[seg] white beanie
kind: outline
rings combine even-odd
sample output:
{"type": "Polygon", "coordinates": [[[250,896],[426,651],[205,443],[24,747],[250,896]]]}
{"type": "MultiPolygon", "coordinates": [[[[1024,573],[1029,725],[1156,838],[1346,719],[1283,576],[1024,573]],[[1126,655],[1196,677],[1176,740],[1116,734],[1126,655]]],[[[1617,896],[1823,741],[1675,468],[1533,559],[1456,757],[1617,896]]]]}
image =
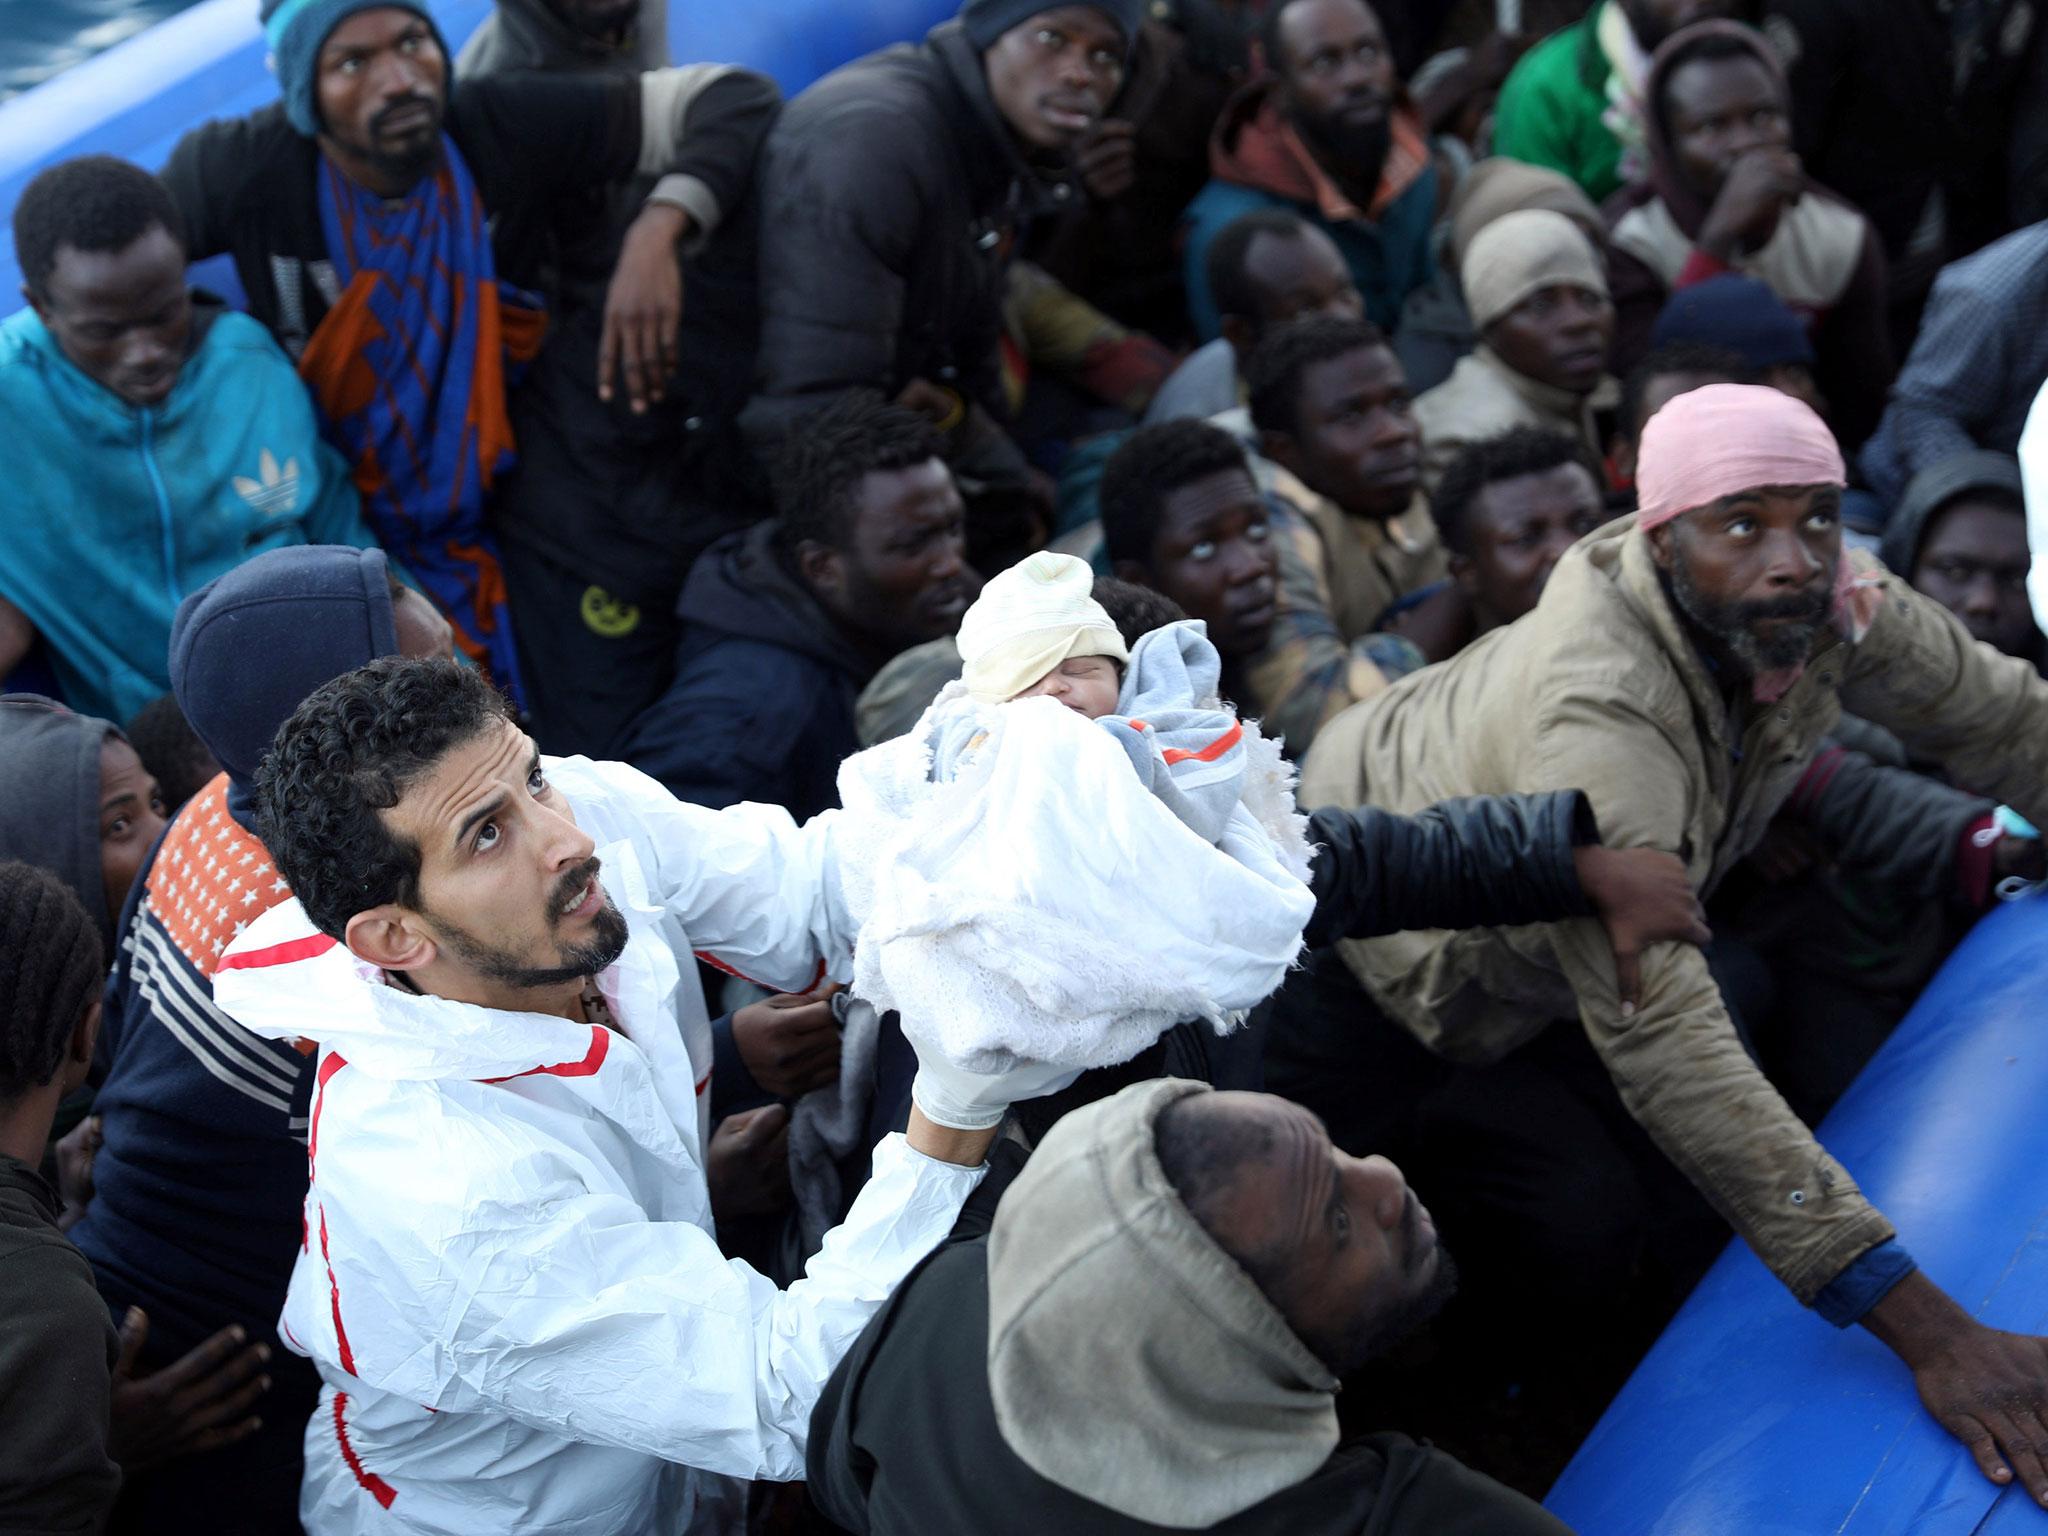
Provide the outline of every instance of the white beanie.
{"type": "Polygon", "coordinates": [[[1093,573],[1086,561],[1048,551],[1035,554],[991,579],[961,619],[957,642],[964,665],[963,679],[972,698],[983,703],[1007,702],[1039,681],[1065,661],[1076,656],[1107,656],[1127,663],[1129,651],[1108,613],[1092,598],[1093,573]]]}

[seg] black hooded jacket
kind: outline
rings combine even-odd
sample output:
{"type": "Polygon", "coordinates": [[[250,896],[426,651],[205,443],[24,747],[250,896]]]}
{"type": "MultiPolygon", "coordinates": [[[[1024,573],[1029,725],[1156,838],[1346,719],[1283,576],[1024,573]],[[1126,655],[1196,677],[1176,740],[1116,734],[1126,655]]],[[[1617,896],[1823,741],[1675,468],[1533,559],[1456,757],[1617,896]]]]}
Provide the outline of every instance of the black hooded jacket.
{"type": "Polygon", "coordinates": [[[751,441],[768,450],[792,421],[849,389],[872,388],[892,397],[915,377],[946,385],[1001,417],[998,355],[1004,275],[1021,228],[1042,212],[1072,203],[1073,182],[1043,174],[1023,159],[989,95],[983,66],[956,20],[934,28],[921,45],[900,45],[854,61],[814,84],[788,104],[762,151],[759,173],[761,334],[757,393],[743,420],[751,441]]]}
{"type": "MultiPolygon", "coordinates": [[[[831,1378],[812,1417],[807,1472],[811,1495],[827,1516],[858,1536],[920,1536],[927,1532],[976,1532],[980,1536],[1141,1536],[1166,1530],[1086,1499],[1036,1474],[1004,1442],[989,1387],[987,1242],[980,1238],[943,1247],[916,1269],[869,1324],[831,1378]]],[[[1379,1433],[1340,1447],[1313,1476],[1210,1528],[1211,1536],[1569,1536],[1564,1526],[1529,1500],[1404,1435],[1379,1433]]],[[[1114,1340],[1104,1340],[1105,1369],[1138,1369],[1137,1360],[1115,1361],[1114,1340]]],[[[1142,1277],[1134,1276],[1133,1305],[1142,1305],[1142,1277]]]]}
{"type": "Polygon", "coordinates": [[[716,809],[748,799],[783,805],[800,821],[837,804],[836,775],[841,759],[859,749],[855,701],[883,659],[838,627],[774,547],[779,523],[768,522],[728,536],[706,552],[690,573],[676,611],[684,632],[678,644],[676,677],[666,692],[632,727],[623,756],[685,800],[716,809]]]}

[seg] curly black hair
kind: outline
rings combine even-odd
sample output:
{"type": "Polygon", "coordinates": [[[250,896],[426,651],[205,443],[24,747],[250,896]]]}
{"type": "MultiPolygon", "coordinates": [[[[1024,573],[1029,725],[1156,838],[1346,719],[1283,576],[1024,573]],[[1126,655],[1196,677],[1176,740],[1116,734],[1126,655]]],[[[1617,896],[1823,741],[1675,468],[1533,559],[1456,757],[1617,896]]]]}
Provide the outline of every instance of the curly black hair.
{"type": "Polygon", "coordinates": [[[1299,401],[1304,373],[1310,368],[1363,349],[1388,347],[1384,333],[1367,320],[1324,316],[1304,316],[1274,328],[1263,335],[1246,367],[1246,386],[1251,417],[1258,429],[1293,436],[1299,433],[1299,401]]]}
{"type": "Polygon", "coordinates": [[[0,862],[0,1103],[49,1083],[61,1067],[72,1033],[106,980],[106,960],[96,926],[77,896],[51,872],[19,861],[0,862]]]}
{"type": "Polygon", "coordinates": [[[155,176],[130,163],[108,155],[88,155],[52,165],[30,181],[14,207],[13,232],[17,258],[26,286],[41,298],[62,247],[94,253],[124,251],[151,228],[161,226],[182,249],[187,245],[183,222],[166,186],[155,176]]]}
{"type": "Polygon", "coordinates": [[[850,546],[862,482],[869,474],[905,469],[945,456],[945,441],[935,425],[922,414],[887,402],[871,391],[855,391],[794,425],[778,450],[771,475],[780,522],[777,541],[785,556],[791,557],[807,541],[842,550],[850,546]]]}
{"type": "Polygon", "coordinates": [[[257,771],[256,788],[262,835],[281,874],[317,929],[339,940],[352,916],[387,903],[418,907],[420,847],[393,833],[377,814],[396,805],[407,789],[451,751],[513,715],[505,699],[478,672],[446,660],[386,657],[334,679],[312,693],[282,726],[257,771]]]}
{"type": "Polygon", "coordinates": [[[1448,463],[1431,507],[1442,544],[1453,553],[1470,556],[1469,527],[1470,511],[1482,492],[1492,484],[1548,471],[1567,464],[1577,464],[1588,472],[1597,493],[1604,484],[1600,466],[1580,439],[1541,427],[1523,426],[1468,444],[1448,463]]]}
{"type": "Polygon", "coordinates": [[[1252,245],[1262,236],[1290,242],[1301,240],[1310,226],[1298,214],[1276,209],[1260,209],[1242,215],[1225,225],[1212,242],[1205,258],[1205,269],[1213,303],[1217,314],[1255,320],[1260,318],[1259,294],[1245,267],[1252,245]]]}
{"type": "Polygon", "coordinates": [[[1168,597],[1148,587],[1110,577],[1098,577],[1093,585],[1091,595],[1103,608],[1117,628],[1127,647],[1132,646],[1145,634],[1187,618],[1187,614],[1168,597]]]}
{"type": "Polygon", "coordinates": [[[1641,418],[1642,407],[1652,380],[1665,375],[1683,373],[1711,374],[1730,382],[1755,383],[1755,374],[1741,354],[1728,347],[1703,342],[1683,341],[1668,343],[1652,351],[1624,377],[1616,427],[1631,442],[1638,440],[1645,423],[1641,418]]]}
{"type": "Polygon", "coordinates": [[[1138,428],[1115,451],[1103,469],[1099,487],[1099,507],[1106,553],[1112,562],[1129,561],[1149,568],[1160,517],[1167,497],[1184,486],[1233,468],[1251,474],[1242,445],[1227,431],[1200,419],[1177,419],[1138,428]]]}

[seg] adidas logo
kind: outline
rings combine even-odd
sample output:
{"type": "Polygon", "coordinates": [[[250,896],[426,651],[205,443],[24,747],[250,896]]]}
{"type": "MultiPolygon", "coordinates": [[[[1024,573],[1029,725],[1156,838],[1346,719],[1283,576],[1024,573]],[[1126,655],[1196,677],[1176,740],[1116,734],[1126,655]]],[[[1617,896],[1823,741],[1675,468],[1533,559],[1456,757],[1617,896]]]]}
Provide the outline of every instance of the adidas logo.
{"type": "Polygon", "coordinates": [[[296,458],[289,459],[280,467],[273,453],[266,447],[260,453],[258,478],[236,475],[233,479],[234,488],[249,506],[261,516],[268,518],[289,514],[297,508],[299,475],[296,458]]]}

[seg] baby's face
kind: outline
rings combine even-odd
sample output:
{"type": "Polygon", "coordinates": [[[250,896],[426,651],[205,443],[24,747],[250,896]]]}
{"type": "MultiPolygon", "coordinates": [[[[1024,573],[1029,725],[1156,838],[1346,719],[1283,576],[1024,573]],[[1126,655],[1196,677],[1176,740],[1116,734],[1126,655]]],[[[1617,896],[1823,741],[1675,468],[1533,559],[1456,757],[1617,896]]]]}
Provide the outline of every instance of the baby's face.
{"type": "Polygon", "coordinates": [[[1115,712],[1120,692],[1121,677],[1117,663],[1108,656],[1081,656],[1067,659],[1033,685],[1016,695],[1017,699],[1042,696],[1052,698],[1089,719],[1097,719],[1115,712]]]}

